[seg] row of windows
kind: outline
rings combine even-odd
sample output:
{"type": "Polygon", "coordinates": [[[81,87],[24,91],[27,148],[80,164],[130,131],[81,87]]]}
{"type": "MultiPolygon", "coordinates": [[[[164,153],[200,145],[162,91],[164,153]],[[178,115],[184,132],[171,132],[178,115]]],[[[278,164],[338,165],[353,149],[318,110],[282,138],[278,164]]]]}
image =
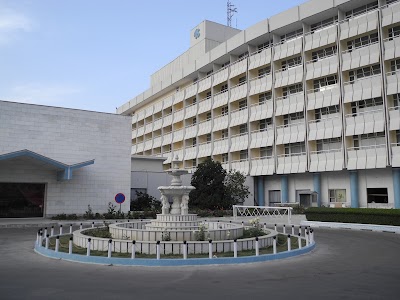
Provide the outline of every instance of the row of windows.
{"type": "Polygon", "coordinates": [[[372,44],[378,42],[378,32],[374,33],[360,37],[357,38],[347,42],[347,48],[349,51],[372,44]]]}

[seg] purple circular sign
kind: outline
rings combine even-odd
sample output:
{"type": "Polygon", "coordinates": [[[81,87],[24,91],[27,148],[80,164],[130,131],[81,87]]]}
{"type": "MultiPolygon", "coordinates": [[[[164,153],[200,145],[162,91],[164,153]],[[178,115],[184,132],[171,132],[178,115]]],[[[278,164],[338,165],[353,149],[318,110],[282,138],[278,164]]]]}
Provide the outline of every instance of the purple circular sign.
{"type": "Polygon", "coordinates": [[[115,197],[115,202],[119,204],[122,204],[125,200],[125,195],[121,193],[118,193],[115,197]]]}

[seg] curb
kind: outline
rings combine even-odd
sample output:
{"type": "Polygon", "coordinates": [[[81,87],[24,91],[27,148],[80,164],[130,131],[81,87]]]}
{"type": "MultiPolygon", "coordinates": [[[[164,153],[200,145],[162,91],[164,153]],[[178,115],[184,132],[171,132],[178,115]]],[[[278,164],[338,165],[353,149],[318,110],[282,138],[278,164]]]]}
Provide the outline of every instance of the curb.
{"type": "Polygon", "coordinates": [[[400,234],[400,226],[380,225],[368,224],[346,223],[325,222],[313,221],[302,221],[300,225],[303,226],[310,226],[313,228],[323,228],[340,229],[363,230],[367,231],[382,232],[386,232],[400,234]]]}
{"type": "Polygon", "coordinates": [[[89,256],[74,254],[70,254],[62,252],[56,252],[52,250],[41,247],[35,244],[34,251],[39,254],[48,258],[59,259],[67,261],[91,264],[127,266],[146,266],[150,267],[157,266],[188,266],[211,265],[220,265],[252,263],[269,261],[287,258],[294,257],[306,254],[315,249],[316,245],[315,242],[308,246],[298,249],[282,252],[275,254],[267,254],[256,256],[234,257],[212,258],[214,259],[206,258],[178,259],[152,259],[134,258],[136,259],[110,257],[112,258],[97,256],[89,256]]]}

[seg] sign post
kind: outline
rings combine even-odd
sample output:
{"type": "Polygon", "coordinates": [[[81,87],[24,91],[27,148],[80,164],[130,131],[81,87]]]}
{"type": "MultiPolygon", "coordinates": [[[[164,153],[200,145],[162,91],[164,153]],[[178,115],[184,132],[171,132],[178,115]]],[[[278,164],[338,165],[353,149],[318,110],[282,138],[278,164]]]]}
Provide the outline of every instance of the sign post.
{"type": "Polygon", "coordinates": [[[124,203],[125,199],[125,195],[123,193],[119,193],[117,194],[116,194],[115,198],[115,202],[119,204],[120,204],[120,208],[119,211],[121,214],[121,204],[124,203]]]}

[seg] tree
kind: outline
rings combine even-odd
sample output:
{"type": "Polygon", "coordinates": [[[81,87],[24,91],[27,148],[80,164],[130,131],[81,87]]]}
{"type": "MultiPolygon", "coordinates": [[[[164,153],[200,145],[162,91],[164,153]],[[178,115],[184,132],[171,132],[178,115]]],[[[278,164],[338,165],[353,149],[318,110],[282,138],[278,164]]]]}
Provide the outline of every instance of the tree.
{"type": "Polygon", "coordinates": [[[156,211],[156,212],[160,211],[161,207],[161,203],[155,198],[146,193],[136,191],[137,199],[132,201],[131,200],[130,210],[133,211],[156,211]]]}
{"type": "Polygon", "coordinates": [[[231,197],[226,192],[224,184],[226,173],[220,162],[213,161],[211,158],[207,158],[206,160],[198,165],[196,170],[192,176],[191,183],[196,189],[190,192],[190,205],[202,209],[227,209],[231,208],[231,197]]]}
{"type": "Polygon", "coordinates": [[[230,195],[231,199],[231,200],[234,204],[239,203],[243,203],[250,193],[249,191],[249,187],[245,185],[246,177],[245,175],[238,171],[234,171],[232,170],[226,175],[224,183],[226,191],[226,193],[230,195]]]}

